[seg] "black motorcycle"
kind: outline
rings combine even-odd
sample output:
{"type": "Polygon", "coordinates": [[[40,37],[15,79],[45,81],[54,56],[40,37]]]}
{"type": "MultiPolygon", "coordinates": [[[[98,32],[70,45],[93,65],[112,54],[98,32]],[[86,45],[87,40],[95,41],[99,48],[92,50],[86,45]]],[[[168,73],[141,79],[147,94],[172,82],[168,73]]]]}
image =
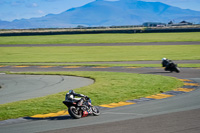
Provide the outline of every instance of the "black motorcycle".
{"type": "Polygon", "coordinates": [[[165,67],[165,71],[168,71],[173,72],[174,71],[178,73],[180,72],[180,70],[177,65],[178,64],[173,63],[175,62],[171,62],[165,67]]]}
{"type": "Polygon", "coordinates": [[[68,107],[68,111],[71,117],[75,119],[80,119],[81,117],[85,117],[89,115],[99,116],[98,115],[100,114],[99,109],[91,104],[91,99],[88,97],[84,97],[84,98],[79,99],[81,100],[67,100],[62,102],[68,107]]]}

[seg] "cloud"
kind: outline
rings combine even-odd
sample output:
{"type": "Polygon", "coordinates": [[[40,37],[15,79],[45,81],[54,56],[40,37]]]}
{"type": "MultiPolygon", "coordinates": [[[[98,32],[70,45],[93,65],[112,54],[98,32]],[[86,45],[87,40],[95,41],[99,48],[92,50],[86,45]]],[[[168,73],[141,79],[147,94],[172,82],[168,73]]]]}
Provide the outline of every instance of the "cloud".
{"type": "Polygon", "coordinates": [[[37,10],[38,13],[41,14],[45,14],[45,12],[41,10],[37,10]]]}
{"type": "Polygon", "coordinates": [[[34,7],[37,7],[38,6],[37,3],[32,3],[33,8],[34,7]]]}
{"type": "Polygon", "coordinates": [[[31,8],[38,7],[38,4],[36,3],[29,3],[25,5],[27,6],[25,7],[31,8]]]}

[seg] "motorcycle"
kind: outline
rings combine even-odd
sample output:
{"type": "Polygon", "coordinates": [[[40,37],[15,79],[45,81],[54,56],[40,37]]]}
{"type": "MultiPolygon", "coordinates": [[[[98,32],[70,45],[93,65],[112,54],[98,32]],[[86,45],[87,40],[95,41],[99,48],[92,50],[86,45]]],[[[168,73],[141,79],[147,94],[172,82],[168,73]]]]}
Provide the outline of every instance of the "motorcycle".
{"type": "Polygon", "coordinates": [[[178,64],[176,64],[172,62],[171,62],[165,67],[165,71],[168,71],[173,72],[174,71],[178,73],[180,72],[180,70],[177,65],[178,64]]]}
{"type": "Polygon", "coordinates": [[[84,97],[84,98],[79,99],[81,100],[67,100],[62,102],[68,107],[68,111],[71,117],[75,119],[79,119],[83,117],[85,117],[89,115],[91,115],[98,116],[100,113],[99,109],[91,104],[91,99],[88,97],[84,97]]]}

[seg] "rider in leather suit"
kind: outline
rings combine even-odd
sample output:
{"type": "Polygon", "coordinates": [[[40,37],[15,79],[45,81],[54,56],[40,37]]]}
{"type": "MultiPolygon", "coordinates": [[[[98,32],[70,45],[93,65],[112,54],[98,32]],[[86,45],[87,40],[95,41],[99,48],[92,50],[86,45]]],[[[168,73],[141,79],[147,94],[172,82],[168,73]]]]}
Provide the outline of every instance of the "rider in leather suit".
{"type": "Polygon", "coordinates": [[[170,66],[170,63],[172,63],[172,61],[165,58],[163,58],[162,61],[162,66],[165,67],[165,70],[168,70],[170,66]]]}
{"type": "Polygon", "coordinates": [[[68,100],[75,102],[80,101],[77,103],[79,103],[83,102],[84,101],[80,99],[82,98],[75,98],[75,96],[82,97],[86,97],[86,96],[82,94],[78,94],[73,91],[74,90],[68,90],[70,91],[66,94],[65,98],[66,102],[68,100]]]}
{"type": "Polygon", "coordinates": [[[80,100],[80,98],[75,98],[75,96],[81,97],[85,97],[86,96],[82,94],[78,94],[73,91],[74,90],[69,90],[69,91],[66,95],[65,100],[80,100]]]}

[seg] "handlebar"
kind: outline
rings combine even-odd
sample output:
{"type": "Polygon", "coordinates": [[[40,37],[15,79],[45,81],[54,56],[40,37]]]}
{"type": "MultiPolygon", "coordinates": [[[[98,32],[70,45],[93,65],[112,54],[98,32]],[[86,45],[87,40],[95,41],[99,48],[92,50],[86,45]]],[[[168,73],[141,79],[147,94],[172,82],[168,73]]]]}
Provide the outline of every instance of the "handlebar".
{"type": "Polygon", "coordinates": [[[87,100],[91,99],[87,96],[83,96],[85,97],[83,99],[87,100]]]}

